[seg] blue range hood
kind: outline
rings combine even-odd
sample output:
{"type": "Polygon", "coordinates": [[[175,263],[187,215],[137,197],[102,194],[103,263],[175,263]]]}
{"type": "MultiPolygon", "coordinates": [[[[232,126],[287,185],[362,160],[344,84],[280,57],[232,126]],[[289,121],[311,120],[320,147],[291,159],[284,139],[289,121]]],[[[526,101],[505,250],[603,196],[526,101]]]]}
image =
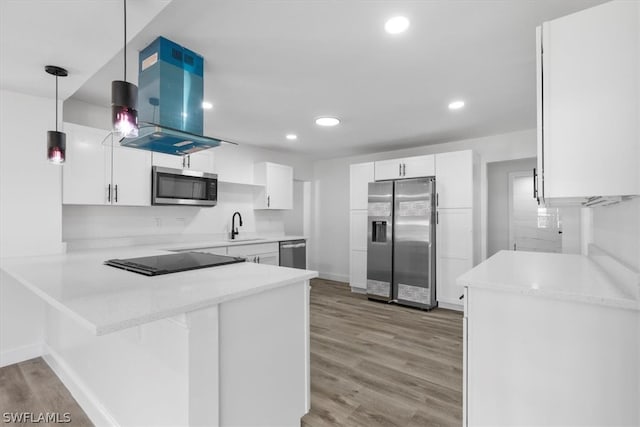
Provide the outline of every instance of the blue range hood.
{"type": "Polygon", "coordinates": [[[138,138],[124,138],[120,141],[123,146],[176,155],[184,155],[221,145],[221,140],[203,136],[203,60],[202,56],[163,37],[159,37],[139,53],[139,76],[138,109],[140,128],[138,138]]]}

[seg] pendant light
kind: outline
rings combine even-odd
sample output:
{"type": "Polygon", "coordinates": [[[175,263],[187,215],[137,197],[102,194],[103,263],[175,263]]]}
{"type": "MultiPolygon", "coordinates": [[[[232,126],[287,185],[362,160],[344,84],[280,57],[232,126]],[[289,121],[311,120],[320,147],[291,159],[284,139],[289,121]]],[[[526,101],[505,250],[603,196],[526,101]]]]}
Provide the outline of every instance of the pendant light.
{"type": "Polygon", "coordinates": [[[112,121],[114,133],[125,138],[134,137],[138,137],[138,115],[137,106],[138,90],[137,86],[126,81],[126,70],[127,62],[126,47],[127,43],[126,26],[126,0],[124,0],[124,80],[116,80],[112,81],[112,121]]]}
{"type": "Polygon", "coordinates": [[[55,109],[56,112],[55,117],[55,131],[47,131],[47,157],[50,162],[56,164],[62,164],[65,162],[66,152],[66,134],[58,131],[58,77],[66,77],[68,74],[67,70],[57,66],[49,65],[44,67],[46,72],[56,77],[56,83],[55,100],[56,104],[55,109]]]}

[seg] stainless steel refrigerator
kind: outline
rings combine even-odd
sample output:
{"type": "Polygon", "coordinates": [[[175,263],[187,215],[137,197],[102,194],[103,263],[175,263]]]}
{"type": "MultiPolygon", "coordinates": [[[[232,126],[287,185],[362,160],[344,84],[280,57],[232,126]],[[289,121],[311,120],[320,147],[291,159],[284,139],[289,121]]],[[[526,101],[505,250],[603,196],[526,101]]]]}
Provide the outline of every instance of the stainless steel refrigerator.
{"type": "Polygon", "coordinates": [[[430,177],[368,183],[368,234],[367,257],[367,296],[372,299],[384,300],[426,309],[433,308],[437,305],[435,291],[435,178],[430,177]]]}

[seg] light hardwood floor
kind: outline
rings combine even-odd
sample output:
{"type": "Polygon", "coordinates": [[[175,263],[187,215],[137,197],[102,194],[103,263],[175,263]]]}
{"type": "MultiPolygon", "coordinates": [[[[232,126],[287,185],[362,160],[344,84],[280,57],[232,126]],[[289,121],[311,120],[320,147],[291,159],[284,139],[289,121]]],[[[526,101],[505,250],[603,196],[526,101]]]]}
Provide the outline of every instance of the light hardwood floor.
{"type": "MultiPolygon", "coordinates": [[[[438,309],[428,312],[370,301],[363,295],[351,293],[348,286],[343,283],[317,279],[312,281],[311,302],[311,386],[312,410],[301,420],[302,427],[331,426],[460,426],[462,413],[462,314],[453,311],[438,309]]],[[[38,358],[0,369],[0,415],[5,412],[70,412],[73,426],[92,425],[89,420],[70,394],[42,359],[38,358]]]]}
{"type": "Polygon", "coordinates": [[[0,424],[4,425],[4,416],[5,412],[16,413],[30,412],[36,420],[41,414],[52,413],[57,413],[60,421],[64,419],[64,413],[69,413],[70,424],[40,423],[26,423],[14,424],[10,423],[7,425],[36,426],[58,426],[62,425],[81,426],[89,426],[93,425],[85,413],[76,402],[69,392],[41,357],[31,360],[8,366],[0,369],[0,418],[0,424]]]}
{"type": "Polygon", "coordinates": [[[462,416],[462,313],[437,308],[429,312],[367,300],[366,296],[352,293],[346,284],[317,279],[313,281],[311,296],[311,411],[302,420],[302,426],[460,426],[462,416]]]}

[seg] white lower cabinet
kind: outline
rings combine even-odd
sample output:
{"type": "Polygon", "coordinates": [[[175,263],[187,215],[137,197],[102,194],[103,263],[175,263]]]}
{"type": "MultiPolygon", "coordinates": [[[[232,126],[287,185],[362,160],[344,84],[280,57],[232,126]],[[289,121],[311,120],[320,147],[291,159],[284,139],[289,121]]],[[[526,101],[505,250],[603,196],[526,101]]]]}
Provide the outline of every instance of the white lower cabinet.
{"type": "Polygon", "coordinates": [[[273,265],[279,265],[279,244],[277,243],[266,243],[231,246],[227,247],[227,255],[231,256],[244,257],[249,262],[273,265]]]}
{"type": "Polygon", "coordinates": [[[463,293],[463,288],[455,282],[457,277],[473,268],[473,242],[474,238],[473,227],[473,209],[439,209],[437,214],[436,245],[436,296],[440,305],[446,308],[462,308],[460,297],[463,293]]]}
{"type": "Polygon", "coordinates": [[[367,273],[367,250],[350,250],[350,287],[356,291],[366,291],[367,273]]]}
{"type": "MultiPolygon", "coordinates": [[[[640,413],[638,409],[640,370],[638,366],[638,328],[640,317],[637,310],[612,307],[572,300],[570,295],[561,299],[535,295],[518,291],[501,291],[473,286],[467,288],[465,299],[463,370],[464,374],[463,426],[565,426],[572,425],[623,426],[640,425],[640,413]]],[[[543,272],[542,280],[549,277],[550,272],[543,272]]],[[[568,279],[578,280],[577,276],[568,279]]]]}
{"type": "Polygon", "coordinates": [[[98,205],[149,206],[151,202],[151,152],[143,150],[121,147],[109,131],[66,123],[64,129],[67,134],[67,161],[63,169],[63,204],[98,205]]]}
{"type": "Polygon", "coordinates": [[[367,230],[368,211],[361,209],[350,211],[350,285],[352,289],[361,290],[366,290],[367,260],[367,230]]]}

